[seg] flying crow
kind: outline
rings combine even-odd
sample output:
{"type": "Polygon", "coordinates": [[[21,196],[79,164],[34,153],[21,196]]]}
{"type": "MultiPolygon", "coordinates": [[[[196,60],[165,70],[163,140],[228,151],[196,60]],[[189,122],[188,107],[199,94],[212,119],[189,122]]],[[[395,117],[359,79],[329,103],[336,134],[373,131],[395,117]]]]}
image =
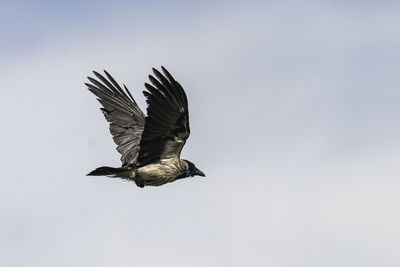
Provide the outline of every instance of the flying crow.
{"type": "Polygon", "coordinates": [[[88,76],[90,83],[85,83],[90,91],[97,96],[99,101],[103,107],[101,109],[106,119],[110,124],[110,131],[117,146],[117,150],[121,155],[122,167],[118,168],[106,167],[99,167],[87,175],[116,177],[133,181],[140,187],[149,186],[159,186],[180,179],[196,175],[205,176],[203,172],[196,168],[194,164],[187,160],[179,159],[182,149],[190,133],[187,97],[183,88],[164,67],[161,67],[163,74],[153,68],[154,76],[149,75],[150,84],[144,83],[147,91],[143,91],[148,105],[147,110],[147,116],[142,112],[125,85],[123,90],[108,72],[104,71],[106,77],[94,71],[97,80],[88,76]]]}

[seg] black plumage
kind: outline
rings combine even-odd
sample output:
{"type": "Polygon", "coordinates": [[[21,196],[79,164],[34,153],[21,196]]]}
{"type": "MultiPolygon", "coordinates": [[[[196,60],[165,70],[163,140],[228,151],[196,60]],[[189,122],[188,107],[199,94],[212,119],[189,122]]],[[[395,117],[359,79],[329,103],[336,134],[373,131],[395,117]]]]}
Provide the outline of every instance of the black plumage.
{"type": "Polygon", "coordinates": [[[203,172],[197,169],[193,163],[180,159],[181,150],[190,134],[188,106],[187,98],[183,88],[164,67],[161,67],[163,74],[153,68],[154,77],[149,75],[150,84],[144,83],[147,91],[143,91],[148,105],[147,110],[147,117],[139,108],[126,86],[122,89],[120,85],[105,71],[106,78],[97,72],[93,72],[98,80],[88,77],[90,83],[86,83],[90,91],[96,95],[103,108],[101,108],[106,119],[110,124],[110,131],[117,146],[117,151],[121,154],[122,168],[100,167],[87,175],[103,175],[136,181],[137,186],[142,187],[148,185],[160,185],[183,178],[196,175],[205,176],[203,172]]]}

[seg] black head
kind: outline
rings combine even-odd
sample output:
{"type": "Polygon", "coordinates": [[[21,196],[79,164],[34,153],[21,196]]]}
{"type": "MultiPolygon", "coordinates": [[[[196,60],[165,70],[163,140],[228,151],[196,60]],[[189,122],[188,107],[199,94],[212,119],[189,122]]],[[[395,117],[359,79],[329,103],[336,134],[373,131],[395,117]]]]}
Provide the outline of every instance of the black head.
{"type": "Polygon", "coordinates": [[[205,175],[201,170],[197,169],[193,163],[187,160],[184,160],[188,163],[189,169],[187,175],[190,176],[194,176],[196,175],[205,177],[205,175]]]}

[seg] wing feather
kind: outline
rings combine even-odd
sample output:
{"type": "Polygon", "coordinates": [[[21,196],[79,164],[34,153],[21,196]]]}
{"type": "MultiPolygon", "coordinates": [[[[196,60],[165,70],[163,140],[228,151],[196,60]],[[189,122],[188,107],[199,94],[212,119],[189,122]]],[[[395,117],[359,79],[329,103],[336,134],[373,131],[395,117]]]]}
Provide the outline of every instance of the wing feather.
{"type": "Polygon", "coordinates": [[[95,94],[103,107],[101,109],[106,119],[110,124],[110,131],[117,146],[117,150],[121,155],[122,166],[128,166],[135,165],[138,157],[140,141],[144,128],[145,116],[136,103],[126,86],[124,84],[124,89],[118,84],[108,72],[104,71],[106,77],[94,71],[94,73],[98,80],[90,77],[87,78],[91,83],[85,83],[90,91],[95,94]]]}
{"type": "Polygon", "coordinates": [[[140,142],[140,147],[137,165],[142,166],[163,159],[176,157],[179,158],[182,149],[190,133],[188,107],[186,94],[180,85],[164,67],[161,67],[163,74],[153,68],[154,77],[149,75],[150,84],[145,84],[147,91],[143,92],[147,100],[148,107],[144,130],[140,142]]]}

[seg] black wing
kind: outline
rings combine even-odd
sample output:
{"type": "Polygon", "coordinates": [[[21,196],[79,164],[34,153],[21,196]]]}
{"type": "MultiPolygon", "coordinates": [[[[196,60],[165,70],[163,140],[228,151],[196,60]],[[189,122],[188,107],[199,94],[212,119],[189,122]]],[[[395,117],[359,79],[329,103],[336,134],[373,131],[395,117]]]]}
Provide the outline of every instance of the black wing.
{"type": "Polygon", "coordinates": [[[104,70],[108,80],[98,73],[94,71],[95,75],[101,82],[88,76],[89,81],[93,84],[85,83],[88,87],[88,89],[98,97],[98,101],[102,104],[103,108],[101,108],[106,119],[110,124],[110,131],[117,146],[117,151],[122,155],[121,160],[124,166],[135,165],[138,156],[140,140],[144,129],[145,116],[136,103],[126,86],[124,85],[125,91],[121,88],[115,80],[104,70]]]}
{"type": "Polygon", "coordinates": [[[175,157],[179,158],[182,149],[190,133],[188,107],[186,95],[181,85],[176,81],[173,78],[165,68],[161,66],[163,74],[153,68],[153,71],[157,79],[150,75],[149,78],[152,85],[146,83],[145,86],[148,91],[143,92],[147,99],[146,101],[148,105],[144,131],[140,143],[140,149],[138,159],[138,165],[141,166],[163,159],[173,158],[175,157]]]}

